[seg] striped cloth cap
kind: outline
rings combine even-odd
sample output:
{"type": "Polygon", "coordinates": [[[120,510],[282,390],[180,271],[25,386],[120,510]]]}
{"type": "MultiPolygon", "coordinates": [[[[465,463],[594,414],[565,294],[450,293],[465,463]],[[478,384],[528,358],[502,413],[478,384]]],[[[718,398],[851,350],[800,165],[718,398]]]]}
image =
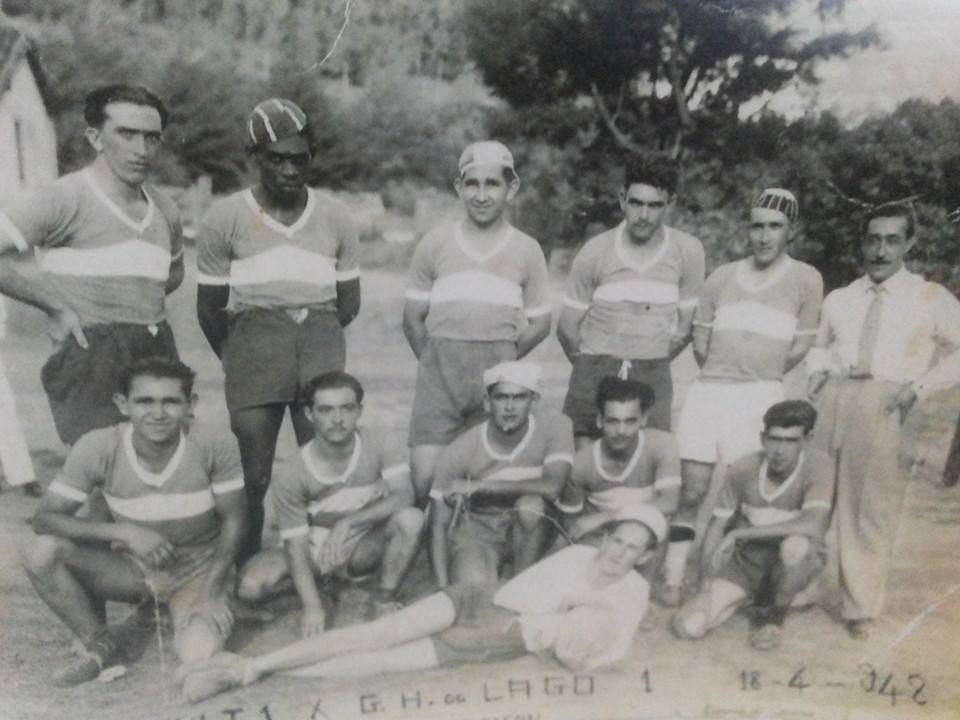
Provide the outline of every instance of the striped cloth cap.
{"type": "Polygon", "coordinates": [[[252,145],[256,147],[261,147],[272,142],[299,135],[308,124],[307,116],[299,106],[292,101],[282,98],[271,98],[258,104],[250,114],[247,123],[247,129],[252,145]]]}
{"type": "Polygon", "coordinates": [[[785,215],[791,222],[795,222],[798,217],[799,211],[797,199],[790,191],[780,188],[768,188],[762,191],[752,207],[756,208],[769,209],[778,211],[785,215]]]}
{"type": "Polygon", "coordinates": [[[512,153],[505,145],[497,141],[479,141],[471,144],[463,151],[459,159],[458,166],[461,178],[466,171],[477,165],[498,165],[511,171],[516,175],[512,153]]]}

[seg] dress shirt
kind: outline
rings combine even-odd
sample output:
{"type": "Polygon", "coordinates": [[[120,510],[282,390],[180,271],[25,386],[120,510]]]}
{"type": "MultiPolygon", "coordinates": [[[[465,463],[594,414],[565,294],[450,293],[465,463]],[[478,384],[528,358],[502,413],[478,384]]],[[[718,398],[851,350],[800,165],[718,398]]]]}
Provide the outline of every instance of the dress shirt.
{"type": "MultiPolygon", "coordinates": [[[[942,286],[902,268],[881,284],[879,291],[884,295],[878,335],[870,367],[872,378],[912,384],[918,396],[923,397],[938,387],[960,381],[960,302],[942,286]]],[[[807,357],[807,372],[827,371],[836,375],[849,375],[857,365],[860,340],[869,306],[874,295],[870,288],[876,284],[866,275],[845,287],[832,291],[824,301],[816,342],[807,357]]]]}

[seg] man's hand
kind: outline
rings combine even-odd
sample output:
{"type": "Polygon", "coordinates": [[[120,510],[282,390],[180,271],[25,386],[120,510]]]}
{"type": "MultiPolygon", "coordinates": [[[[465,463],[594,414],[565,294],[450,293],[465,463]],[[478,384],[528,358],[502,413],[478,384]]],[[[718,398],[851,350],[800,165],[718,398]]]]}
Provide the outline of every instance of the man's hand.
{"type": "Polygon", "coordinates": [[[324,541],[319,554],[318,562],[321,573],[328,574],[346,562],[345,551],[345,543],[349,535],[351,527],[349,522],[345,517],[336,522],[324,541]]]}
{"type": "Polygon", "coordinates": [[[324,632],[325,626],[325,611],[321,608],[310,610],[304,610],[301,616],[301,637],[305,638],[317,636],[324,632]]]}
{"type": "Polygon", "coordinates": [[[160,568],[175,559],[175,547],[160,534],[152,530],[134,525],[125,524],[117,528],[120,533],[119,542],[138,559],[150,567],[160,568]]]}
{"type": "Polygon", "coordinates": [[[71,308],[64,308],[60,310],[51,311],[48,315],[49,324],[48,329],[48,335],[57,346],[61,345],[68,336],[72,335],[80,347],[84,349],[88,349],[88,342],[83,331],[78,315],[71,308]]]}
{"type": "Polygon", "coordinates": [[[194,611],[213,624],[223,638],[229,637],[234,623],[234,616],[225,593],[220,593],[214,596],[199,599],[194,611]]]}
{"type": "Polygon", "coordinates": [[[900,424],[904,424],[907,415],[919,397],[909,382],[903,386],[886,404],[884,408],[884,413],[889,414],[896,410],[899,410],[899,420],[900,424]]]}
{"type": "Polygon", "coordinates": [[[806,390],[808,399],[812,401],[816,399],[822,389],[828,378],[828,373],[825,371],[818,371],[809,376],[806,390]]]}

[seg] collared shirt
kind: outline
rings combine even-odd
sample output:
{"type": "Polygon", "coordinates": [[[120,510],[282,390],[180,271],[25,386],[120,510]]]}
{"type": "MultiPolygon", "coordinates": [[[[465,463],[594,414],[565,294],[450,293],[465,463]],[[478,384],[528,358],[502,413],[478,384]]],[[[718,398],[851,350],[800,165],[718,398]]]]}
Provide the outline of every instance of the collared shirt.
{"type": "MultiPolygon", "coordinates": [[[[871,375],[876,379],[913,384],[918,396],[928,395],[933,389],[960,380],[960,302],[942,286],[902,268],[880,285],[883,301],[876,346],[870,365],[871,375]]],[[[816,342],[807,359],[808,372],[826,371],[838,375],[847,375],[857,364],[860,342],[868,309],[873,298],[872,281],[865,275],[846,287],[832,291],[825,299],[816,342]]]]}

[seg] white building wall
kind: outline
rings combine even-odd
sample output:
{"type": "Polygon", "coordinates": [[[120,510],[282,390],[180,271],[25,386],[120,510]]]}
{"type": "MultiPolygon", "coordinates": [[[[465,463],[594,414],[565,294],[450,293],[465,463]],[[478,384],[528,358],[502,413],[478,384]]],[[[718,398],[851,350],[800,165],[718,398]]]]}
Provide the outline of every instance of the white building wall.
{"type": "Polygon", "coordinates": [[[9,90],[0,97],[0,205],[7,203],[12,198],[24,191],[49,182],[58,176],[56,136],[53,124],[47,113],[33,74],[24,58],[13,73],[9,90]],[[19,158],[18,153],[17,130],[19,124],[19,158]]]}

